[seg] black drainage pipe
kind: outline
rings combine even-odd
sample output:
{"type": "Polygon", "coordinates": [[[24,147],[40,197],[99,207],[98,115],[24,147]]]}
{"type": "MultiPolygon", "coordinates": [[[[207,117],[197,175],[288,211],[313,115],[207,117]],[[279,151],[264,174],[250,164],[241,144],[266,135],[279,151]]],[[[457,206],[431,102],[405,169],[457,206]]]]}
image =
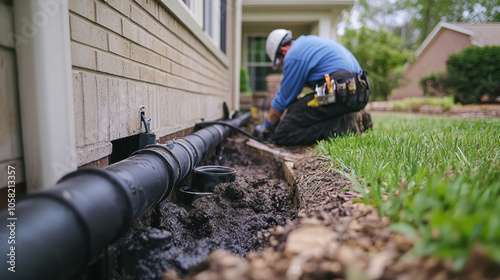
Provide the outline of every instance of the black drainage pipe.
{"type": "MultiPolygon", "coordinates": [[[[164,145],[151,145],[135,153],[128,158],[102,169],[84,169],[73,172],[65,176],[52,188],[25,196],[17,202],[14,210],[4,209],[0,212],[0,279],[67,279],[75,276],[83,269],[85,265],[98,257],[106,246],[131,225],[133,221],[153,206],[169,196],[174,188],[201,160],[227,136],[229,127],[221,125],[214,125],[202,129],[182,138],[178,138],[164,145]]],[[[250,112],[227,122],[233,125],[240,126],[250,118],[250,112]]]]}

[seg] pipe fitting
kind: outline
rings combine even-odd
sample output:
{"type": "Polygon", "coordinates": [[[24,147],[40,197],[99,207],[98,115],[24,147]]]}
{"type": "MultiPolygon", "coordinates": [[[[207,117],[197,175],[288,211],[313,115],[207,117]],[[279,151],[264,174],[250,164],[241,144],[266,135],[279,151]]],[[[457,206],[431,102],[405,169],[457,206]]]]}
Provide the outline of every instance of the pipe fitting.
{"type": "Polygon", "coordinates": [[[180,188],[181,200],[181,202],[186,205],[192,205],[193,202],[198,199],[204,197],[213,195],[212,194],[212,192],[206,192],[198,191],[189,186],[184,186],[180,188]]]}
{"type": "Polygon", "coordinates": [[[206,166],[202,166],[194,168],[193,173],[193,177],[192,188],[205,192],[213,192],[214,188],[219,184],[229,182],[234,182],[236,177],[236,172],[234,169],[223,166],[210,165],[206,166]]]}

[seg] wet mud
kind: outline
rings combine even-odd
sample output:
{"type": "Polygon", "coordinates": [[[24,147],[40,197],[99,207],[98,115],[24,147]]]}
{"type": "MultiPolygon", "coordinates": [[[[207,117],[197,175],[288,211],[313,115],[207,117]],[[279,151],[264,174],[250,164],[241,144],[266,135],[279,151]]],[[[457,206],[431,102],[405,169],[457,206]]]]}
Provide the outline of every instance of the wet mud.
{"type": "Polygon", "coordinates": [[[245,144],[246,138],[235,137],[237,138],[230,138],[224,145],[224,155],[220,163],[221,165],[228,166],[236,170],[237,174],[250,176],[260,178],[284,179],[282,159],[268,155],[258,154],[254,148],[252,148],[245,144]]]}
{"type": "Polygon", "coordinates": [[[114,270],[119,272],[122,279],[161,279],[166,270],[172,270],[182,277],[189,269],[205,260],[212,251],[221,249],[243,258],[250,252],[260,251],[265,246],[274,227],[278,225],[284,226],[286,222],[297,218],[297,208],[292,204],[293,196],[287,183],[281,179],[281,167],[278,160],[263,164],[241,143],[230,142],[225,144],[225,149],[220,163],[237,170],[236,181],[229,183],[224,183],[216,186],[212,195],[198,199],[190,206],[176,204],[170,201],[164,201],[144,215],[128,233],[113,245],[116,256],[114,270]]]}

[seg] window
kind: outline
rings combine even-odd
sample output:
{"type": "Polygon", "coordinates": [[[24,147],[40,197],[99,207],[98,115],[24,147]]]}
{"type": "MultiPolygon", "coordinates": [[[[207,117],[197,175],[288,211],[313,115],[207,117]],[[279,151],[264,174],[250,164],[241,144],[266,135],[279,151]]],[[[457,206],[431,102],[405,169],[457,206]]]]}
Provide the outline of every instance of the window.
{"type": "Polygon", "coordinates": [[[272,69],[272,64],[266,53],[265,46],[266,40],[266,36],[252,36],[248,37],[247,44],[247,64],[249,76],[250,87],[253,92],[262,92],[267,90],[266,80],[266,76],[271,73],[279,72],[272,69]]]}
{"type": "Polygon", "coordinates": [[[226,35],[227,29],[226,31],[227,25],[227,5],[226,0],[221,0],[221,4],[220,21],[221,22],[220,29],[220,48],[225,54],[226,52],[226,35]]]}
{"type": "Polygon", "coordinates": [[[211,0],[204,0],[204,21],[203,28],[206,33],[211,37],[213,37],[213,30],[212,26],[213,18],[213,12],[212,5],[213,1],[211,0]]]}
{"type": "Polygon", "coordinates": [[[182,0],[182,1],[198,24],[203,30],[221,50],[225,53],[226,51],[226,36],[227,14],[227,0],[182,0]]]}

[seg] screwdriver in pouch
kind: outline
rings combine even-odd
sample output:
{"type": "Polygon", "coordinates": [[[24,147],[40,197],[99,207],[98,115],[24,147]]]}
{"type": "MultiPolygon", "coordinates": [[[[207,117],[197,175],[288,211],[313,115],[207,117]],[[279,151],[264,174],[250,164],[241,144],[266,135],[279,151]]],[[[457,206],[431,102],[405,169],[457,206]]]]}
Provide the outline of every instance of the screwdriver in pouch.
{"type": "Polygon", "coordinates": [[[318,84],[316,84],[316,86],[315,90],[316,94],[318,97],[321,96],[322,96],[322,94],[321,90],[318,86],[318,84]]]}
{"type": "Polygon", "coordinates": [[[327,83],[328,91],[329,94],[334,92],[334,91],[330,77],[329,73],[324,75],[325,79],[326,83],[327,83]]]}

